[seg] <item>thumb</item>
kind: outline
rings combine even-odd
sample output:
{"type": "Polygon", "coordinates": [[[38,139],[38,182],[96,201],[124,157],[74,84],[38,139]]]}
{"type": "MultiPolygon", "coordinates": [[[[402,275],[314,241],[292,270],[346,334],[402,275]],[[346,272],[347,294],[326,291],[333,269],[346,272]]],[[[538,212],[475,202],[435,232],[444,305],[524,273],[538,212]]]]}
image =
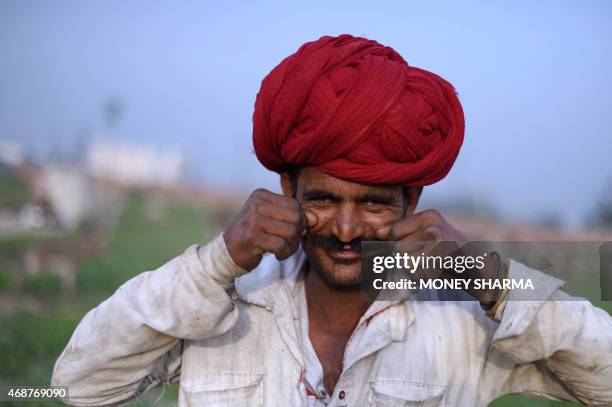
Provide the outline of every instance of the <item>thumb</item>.
{"type": "Polygon", "coordinates": [[[376,238],[380,240],[388,240],[390,236],[391,228],[392,230],[392,225],[388,225],[388,226],[383,227],[376,230],[375,233],[376,238]]]}
{"type": "Polygon", "coordinates": [[[313,213],[307,210],[304,211],[307,219],[307,227],[310,228],[314,228],[317,224],[319,220],[317,216],[313,213]]]}
{"type": "Polygon", "coordinates": [[[312,229],[313,228],[318,224],[319,220],[317,216],[313,213],[307,210],[304,210],[304,214],[306,218],[306,226],[302,232],[302,236],[306,233],[308,229],[312,229]]]}

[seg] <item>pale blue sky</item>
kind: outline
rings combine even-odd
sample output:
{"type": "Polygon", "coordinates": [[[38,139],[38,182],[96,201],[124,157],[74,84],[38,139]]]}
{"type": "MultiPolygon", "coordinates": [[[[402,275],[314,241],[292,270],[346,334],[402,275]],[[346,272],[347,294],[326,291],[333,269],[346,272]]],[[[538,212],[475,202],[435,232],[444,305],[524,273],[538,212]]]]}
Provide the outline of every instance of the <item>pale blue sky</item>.
{"type": "Polygon", "coordinates": [[[550,211],[560,213],[569,225],[578,225],[593,208],[607,178],[612,175],[612,78],[612,3],[608,1],[402,1],[392,2],[324,1],[295,2],[47,1],[1,0],[0,5],[0,138],[15,138],[40,147],[70,144],[79,128],[102,131],[102,101],[115,95],[124,101],[126,110],[119,132],[126,137],[163,146],[179,146],[189,151],[192,170],[208,183],[235,188],[275,187],[277,178],[261,167],[251,153],[251,119],[253,102],[260,83],[267,72],[302,43],[326,34],[350,33],[375,39],[398,50],[410,64],[434,71],[455,84],[465,110],[467,127],[464,146],[453,172],[443,181],[429,189],[428,195],[441,201],[469,197],[494,203],[511,219],[525,219],[550,211]]]}

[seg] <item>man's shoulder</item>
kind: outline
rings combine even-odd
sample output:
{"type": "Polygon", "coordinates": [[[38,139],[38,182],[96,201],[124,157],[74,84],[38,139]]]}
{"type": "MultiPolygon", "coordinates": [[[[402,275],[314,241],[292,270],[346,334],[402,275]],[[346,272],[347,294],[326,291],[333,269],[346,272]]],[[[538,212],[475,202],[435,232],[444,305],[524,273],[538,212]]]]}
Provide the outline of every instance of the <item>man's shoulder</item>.
{"type": "Polygon", "coordinates": [[[488,317],[481,307],[478,301],[472,300],[453,301],[435,300],[429,300],[427,301],[407,301],[402,305],[408,308],[410,313],[414,315],[415,321],[421,328],[438,331],[445,332],[451,337],[456,334],[465,334],[470,331],[477,332],[490,336],[494,333],[498,326],[498,322],[488,317]]]}

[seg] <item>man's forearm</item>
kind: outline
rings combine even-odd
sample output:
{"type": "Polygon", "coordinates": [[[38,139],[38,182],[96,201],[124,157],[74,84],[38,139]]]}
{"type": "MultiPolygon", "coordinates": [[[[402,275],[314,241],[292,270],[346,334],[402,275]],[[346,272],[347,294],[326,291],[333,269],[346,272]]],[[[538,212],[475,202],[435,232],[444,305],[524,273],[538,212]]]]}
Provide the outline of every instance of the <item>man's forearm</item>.
{"type": "MultiPolygon", "coordinates": [[[[162,361],[181,339],[200,339],[220,335],[231,329],[237,319],[237,313],[226,290],[231,286],[232,278],[242,272],[228,257],[221,235],[214,241],[203,247],[192,246],[182,255],[156,270],[140,274],[122,285],[110,298],[88,313],[79,324],[68,345],[56,363],[52,380],[53,385],[70,385],[70,403],[93,404],[113,402],[129,397],[138,390],[140,382],[150,374],[155,361],[162,361]]],[[[160,364],[166,367],[173,365],[170,360],[160,364]]],[[[165,375],[173,373],[166,370],[165,375]]],[[[161,377],[148,380],[165,379],[161,377]]]]}
{"type": "Polygon", "coordinates": [[[612,405],[612,334],[612,320],[606,312],[595,307],[586,300],[571,297],[559,289],[560,281],[514,262],[510,277],[524,277],[529,275],[539,282],[541,301],[524,301],[519,296],[510,294],[504,308],[500,323],[493,339],[493,346],[520,365],[543,361],[550,370],[576,399],[589,405],[612,405]],[[544,284],[543,280],[548,277],[551,284],[544,284]]]}

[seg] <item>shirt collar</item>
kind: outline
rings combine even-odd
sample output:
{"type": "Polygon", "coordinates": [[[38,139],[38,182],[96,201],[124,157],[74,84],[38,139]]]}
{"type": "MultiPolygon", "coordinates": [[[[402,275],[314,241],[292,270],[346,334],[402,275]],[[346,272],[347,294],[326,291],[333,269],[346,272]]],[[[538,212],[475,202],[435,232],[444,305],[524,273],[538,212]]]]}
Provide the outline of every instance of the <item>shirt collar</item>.
{"type": "Polygon", "coordinates": [[[301,276],[300,274],[306,258],[304,251],[300,247],[294,254],[285,260],[279,262],[273,254],[269,253],[263,256],[262,260],[258,266],[250,272],[236,279],[235,284],[236,290],[239,296],[243,301],[269,309],[280,308],[293,310],[292,314],[297,317],[297,312],[294,299],[297,295],[296,288],[296,283],[301,276]]]}

